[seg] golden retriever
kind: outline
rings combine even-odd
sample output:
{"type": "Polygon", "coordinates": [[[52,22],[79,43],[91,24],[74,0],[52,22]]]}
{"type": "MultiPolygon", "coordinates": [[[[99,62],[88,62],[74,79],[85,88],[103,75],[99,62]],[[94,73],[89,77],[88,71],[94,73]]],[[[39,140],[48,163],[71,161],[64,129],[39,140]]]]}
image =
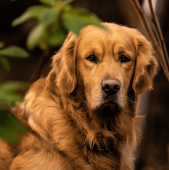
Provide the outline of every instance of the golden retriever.
{"type": "Polygon", "coordinates": [[[111,23],[104,23],[107,31],[94,26],[88,26],[84,28],[79,37],[70,32],[60,50],[53,58],[52,69],[46,78],[42,78],[34,83],[26,95],[24,103],[19,104],[11,111],[28,127],[29,132],[21,135],[19,144],[10,144],[1,140],[0,143],[0,170],[134,170],[134,160],[133,151],[137,143],[138,121],[139,117],[136,114],[136,107],[138,95],[152,88],[152,79],[156,73],[158,64],[156,59],[153,55],[153,50],[151,44],[137,30],[111,23]]]}

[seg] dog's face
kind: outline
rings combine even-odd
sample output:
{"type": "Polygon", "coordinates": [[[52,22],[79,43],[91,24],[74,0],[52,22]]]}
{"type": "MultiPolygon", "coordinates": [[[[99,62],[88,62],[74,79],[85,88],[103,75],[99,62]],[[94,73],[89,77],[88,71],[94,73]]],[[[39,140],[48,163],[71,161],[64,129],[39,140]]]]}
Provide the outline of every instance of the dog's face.
{"type": "Polygon", "coordinates": [[[92,110],[101,110],[108,106],[113,110],[119,111],[127,106],[128,94],[130,84],[136,95],[139,94],[151,88],[152,79],[156,72],[157,64],[156,59],[152,55],[152,48],[149,42],[136,30],[114,24],[104,24],[108,30],[106,31],[94,26],[89,26],[83,29],[80,36],[78,37],[72,34],[69,34],[59,54],[56,55],[54,59],[54,64],[57,64],[56,67],[58,75],[57,84],[63,91],[63,93],[69,94],[76,89],[78,95],[81,95],[87,104],[88,108],[92,110]]]}
{"type": "Polygon", "coordinates": [[[80,39],[77,51],[77,71],[78,77],[81,77],[82,84],[84,84],[84,90],[89,107],[93,110],[99,110],[105,106],[111,106],[113,110],[114,106],[119,109],[125,107],[127,100],[127,93],[133,73],[135,65],[136,53],[136,49],[132,37],[128,34],[130,34],[129,29],[115,25],[112,27],[108,25],[109,32],[92,26],[85,29],[82,33],[82,38],[80,39]]]}

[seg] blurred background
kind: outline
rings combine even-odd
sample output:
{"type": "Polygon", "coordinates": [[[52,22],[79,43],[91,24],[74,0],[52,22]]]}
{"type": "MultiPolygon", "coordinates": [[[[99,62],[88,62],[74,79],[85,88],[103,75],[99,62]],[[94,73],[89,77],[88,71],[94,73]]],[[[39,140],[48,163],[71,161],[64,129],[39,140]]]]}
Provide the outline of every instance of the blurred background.
{"type": "MultiPolygon", "coordinates": [[[[141,141],[137,149],[136,154],[137,159],[135,163],[136,167],[136,170],[169,170],[169,96],[169,84],[161,67],[158,74],[154,80],[154,89],[146,93],[142,96],[139,108],[139,115],[144,115],[145,117],[142,129],[143,133],[141,141]]],[[[14,27],[11,26],[11,22],[20,15],[30,6],[40,4],[38,0],[0,0],[0,42],[4,42],[6,47],[12,45],[16,45],[22,47],[30,53],[30,57],[26,59],[21,59],[7,58],[11,67],[10,72],[5,73],[0,71],[0,77],[1,81],[6,81],[10,80],[19,81],[30,81],[32,82],[39,77],[43,77],[47,75],[50,69],[51,59],[52,56],[60,47],[55,47],[49,50],[44,58],[44,51],[37,47],[34,50],[28,51],[26,47],[26,38],[31,29],[35,26],[36,22],[33,20],[28,21],[21,25],[14,27]]],[[[147,38],[147,36],[138,16],[129,0],[75,0],[71,5],[75,7],[82,7],[88,9],[105,22],[113,22],[130,27],[139,29],[147,38]]],[[[169,0],[152,0],[155,11],[159,20],[168,51],[169,51],[169,0]]],[[[146,14],[148,19],[150,19],[150,14],[147,0],[139,0],[146,14]]]]}

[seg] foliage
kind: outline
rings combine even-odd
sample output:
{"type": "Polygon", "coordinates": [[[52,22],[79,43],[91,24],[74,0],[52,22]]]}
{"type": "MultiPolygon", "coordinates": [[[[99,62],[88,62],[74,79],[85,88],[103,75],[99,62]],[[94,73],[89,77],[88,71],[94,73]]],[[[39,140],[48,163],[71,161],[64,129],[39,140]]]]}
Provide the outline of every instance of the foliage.
{"type": "MultiPolygon", "coordinates": [[[[88,25],[94,25],[104,29],[106,28],[100,23],[100,19],[94,14],[85,9],[76,9],[69,5],[74,0],[39,0],[43,5],[33,6],[29,7],[22,15],[17,18],[12,22],[12,26],[16,26],[25,22],[31,19],[38,21],[36,25],[30,32],[28,36],[26,44],[28,49],[31,50],[38,46],[43,50],[47,50],[50,46],[57,46],[61,44],[64,40],[68,32],[71,31],[78,35],[79,35],[81,29],[88,25]]],[[[16,142],[19,140],[18,136],[18,132],[25,132],[25,128],[19,121],[9,114],[8,107],[14,105],[17,101],[21,102],[24,96],[19,93],[27,87],[29,83],[19,82],[14,82],[10,82],[0,83],[0,137],[8,141],[12,142],[16,142]]],[[[28,57],[28,53],[16,46],[12,46],[7,48],[1,49],[0,50],[0,70],[5,71],[10,71],[10,66],[6,57],[24,58],[28,57]]],[[[1,48],[5,45],[2,43],[0,43],[0,48],[1,48]]]]}
{"type": "Polygon", "coordinates": [[[8,71],[10,70],[10,66],[7,59],[6,58],[6,57],[15,58],[26,58],[30,55],[28,53],[19,47],[15,46],[11,46],[3,49],[1,49],[4,45],[4,43],[0,42],[0,70],[4,71],[8,71]]]}
{"type": "Polygon", "coordinates": [[[5,140],[11,142],[19,142],[19,132],[23,132],[22,133],[26,132],[26,128],[14,117],[7,111],[1,110],[0,111],[0,137],[5,140]]]}
{"type": "Polygon", "coordinates": [[[76,9],[71,7],[70,4],[74,0],[64,0],[63,2],[58,0],[39,0],[44,4],[42,5],[29,7],[21,16],[17,18],[12,22],[12,26],[16,26],[25,22],[31,19],[33,19],[37,20],[37,24],[31,31],[28,36],[27,41],[27,45],[28,49],[32,49],[37,45],[41,47],[41,49],[46,50],[50,46],[56,46],[61,44],[64,40],[68,31],[71,31],[78,35],[80,34],[80,30],[84,27],[88,25],[94,25],[102,28],[105,29],[101,23],[100,24],[100,19],[95,15],[85,9],[76,9]]]}
{"type": "MultiPolygon", "coordinates": [[[[24,126],[15,118],[11,115],[9,111],[9,107],[14,105],[16,101],[20,102],[23,101],[23,95],[19,93],[20,91],[24,90],[28,87],[28,83],[12,81],[8,82],[0,82],[0,136],[1,138],[10,142],[18,142],[19,140],[19,132],[25,132],[26,130],[24,126]]],[[[4,43],[0,42],[0,70],[6,72],[10,70],[10,66],[6,57],[17,58],[25,58],[29,56],[29,54],[27,52],[20,48],[15,46],[11,46],[6,48],[2,48],[4,47],[4,43]]]]}

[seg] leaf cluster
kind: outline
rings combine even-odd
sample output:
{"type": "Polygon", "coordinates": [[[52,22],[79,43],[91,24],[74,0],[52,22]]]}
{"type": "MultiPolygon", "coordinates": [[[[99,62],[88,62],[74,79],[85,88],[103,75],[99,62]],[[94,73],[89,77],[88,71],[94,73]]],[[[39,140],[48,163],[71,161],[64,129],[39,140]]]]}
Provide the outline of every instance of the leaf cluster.
{"type": "Polygon", "coordinates": [[[100,19],[94,14],[85,9],[76,9],[70,6],[70,3],[74,1],[72,0],[66,0],[62,1],[56,0],[41,0],[39,1],[43,4],[42,5],[29,7],[21,16],[17,18],[12,22],[12,26],[16,26],[25,22],[31,19],[35,19],[37,22],[36,26],[32,29],[28,36],[27,41],[27,45],[28,49],[32,50],[35,46],[39,45],[42,50],[48,49],[49,46],[57,46],[61,44],[64,40],[66,36],[67,32],[71,31],[78,35],[80,34],[80,30],[86,26],[89,25],[94,25],[102,28],[105,29],[101,23],[100,19]]]}
{"type": "MultiPolygon", "coordinates": [[[[12,142],[18,142],[19,140],[19,132],[25,132],[26,130],[24,126],[15,118],[11,115],[9,111],[9,107],[13,105],[18,101],[19,102],[23,101],[23,96],[20,92],[28,87],[28,83],[22,82],[11,81],[7,82],[0,82],[0,137],[5,140],[12,142]]],[[[15,46],[11,46],[6,48],[2,48],[4,47],[4,43],[0,42],[0,70],[6,72],[10,70],[10,65],[9,65],[7,57],[14,58],[26,58],[30,55],[27,52],[19,47],[15,46]]]]}
{"type": "Polygon", "coordinates": [[[9,113],[9,111],[0,110],[0,137],[5,140],[11,142],[19,142],[19,133],[25,133],[26,131],[26,130],[25,126],[9,113]]]}
{"type": "MultiPolygon", "coordinates": [[[[76,9],[69,5],[74,1],[72,0],[39,0],[43,5],[33,6],[29,7],[22,15],[17,18],[12,22],[12,26],[16,26],[24,23],[29,20],[36,20],[37,24],[30,32],[27,38],[26,44],[28,49],[31,50],[38,46],[43,50],[47,50],[49,47],[61,45],[64,40],[68,32],[71,31],[78,35],[79,35],[81,29],[88,25],[94,25],[104,29],[106,28],[100,23],[100,19],[94,14],[85,9],[76,9]]],[[[23,101],[23,96],[20,92],[28,87],[28,83],[20,82],[14,82],[10,81],[8,82],[0,83],[0,137],[5,140],[12,142],[19,142],[19,132],[25,132],[26,130],[24,126],[15,118],[9,113],[9,106],[15,105],[15,102],[19,102],[23,101]]],[[[27,52],[20,48],[15,46],[12,46],[5,48],[3,43],[0,43],[0,71],[10,71],[10,66],[7,57],[16,58],[25,58],[29,56],[27,52]]]]}
{"type": "Polygon", "coordinates": [[[8,62],[7,57],[14,58],[27,58],[29,55],[26,51],[21,48],[16,46],[11,46],[6,48],[2,48],[4,47],[4,43],[2,42],[0,42],[0,70],[5,71],[6,71],[6,72],[10,70],[10,66],[8,62]]]}

